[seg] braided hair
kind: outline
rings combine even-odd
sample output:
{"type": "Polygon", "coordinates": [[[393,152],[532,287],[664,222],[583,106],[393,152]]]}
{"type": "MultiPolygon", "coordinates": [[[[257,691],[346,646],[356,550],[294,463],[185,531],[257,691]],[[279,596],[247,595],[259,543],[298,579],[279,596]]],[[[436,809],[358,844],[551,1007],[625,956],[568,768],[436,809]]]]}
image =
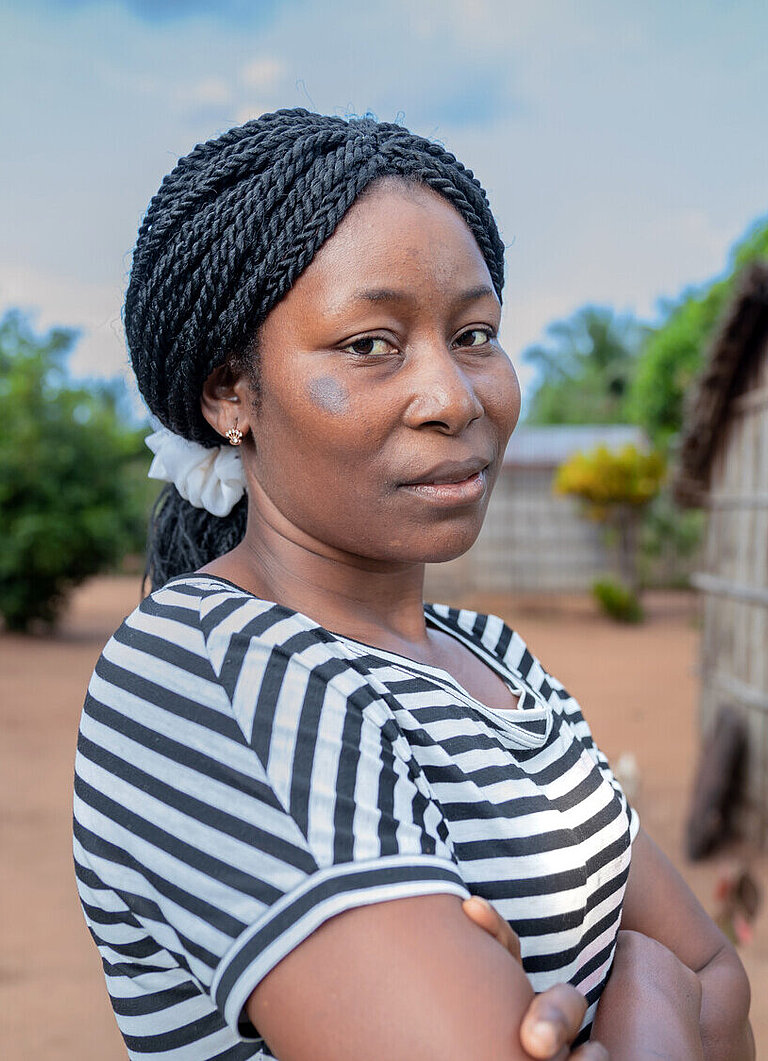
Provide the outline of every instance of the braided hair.
{"type": "MultiPolygon", "coordinates": [[[[257,332],[270,311],[290,289],[363,191],[376,180],[393,176],[423,184],[447,199],[464,219],[476,239],[499,297],[503,286],[503,246],[484,191],[473,174],[442,146],[410,133],[405,127],[364,117],[347,120],[295,108],[272,112],[194,148],[164,180],[149,206],[138,235],[124,311],[125,330],[138,386],[151,411],[170,431],[207,446],[221,445],[221,439],[201,414],[201,394],[207,377],[225,363],[246,370],[257,383],[257,332]]],[[[154,588],[176,574],[195,569],[236,546],[245,532],[246,498],[242,499],[228,517],[217,517],[184,501],[173,486],[164,488],[152,513],[147,570],[154,588]]]]}

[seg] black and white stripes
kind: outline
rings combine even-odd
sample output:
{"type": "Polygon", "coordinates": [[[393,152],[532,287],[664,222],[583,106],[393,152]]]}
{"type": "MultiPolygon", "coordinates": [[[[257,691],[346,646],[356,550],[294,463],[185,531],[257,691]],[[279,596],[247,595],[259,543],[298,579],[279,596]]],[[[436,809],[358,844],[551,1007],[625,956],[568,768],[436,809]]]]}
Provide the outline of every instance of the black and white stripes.
{"type": "Polygon", "coordinates": [[[114,1009],[131,1057],[186,1061],[256,1057],[268,1050],[244,1018],[243,1005],[260,979],[320,924],[345,909],[382,900],[440,892],[483,894],[521,935],[524,964],[536,989],[567,979],[588,995],[591,1016],[610,966],[636,821],[573,700],[498,618],[428,606],[426,619],[476,652],[520,694],[520,711],[493,711],[471,698],[447,673],[331,634],[300,614],[255,598],[210,576],[182,576],[148,598],[108,643],[92,677],[81,724],[75,780],[75,861],[84,913],[101,954],[114,1009]]]}

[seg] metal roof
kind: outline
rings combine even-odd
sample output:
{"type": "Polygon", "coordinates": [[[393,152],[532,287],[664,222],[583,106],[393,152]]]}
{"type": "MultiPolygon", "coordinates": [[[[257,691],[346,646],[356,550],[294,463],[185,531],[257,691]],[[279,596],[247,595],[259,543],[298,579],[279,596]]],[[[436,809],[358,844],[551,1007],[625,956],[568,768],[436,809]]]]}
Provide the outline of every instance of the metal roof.
{"type": "Polygon", "coordinates": [[[610,450],[618,450],[631,443],[640,449],[647,449],[648,443],[642,428],[629,425],[613,425],[570,425],[522,426],[517,428],[510,439],[504,458],[504,465],[551,467],[557,467],[576,452],[592,450],[600,445],[604,445],[610,450]]]}

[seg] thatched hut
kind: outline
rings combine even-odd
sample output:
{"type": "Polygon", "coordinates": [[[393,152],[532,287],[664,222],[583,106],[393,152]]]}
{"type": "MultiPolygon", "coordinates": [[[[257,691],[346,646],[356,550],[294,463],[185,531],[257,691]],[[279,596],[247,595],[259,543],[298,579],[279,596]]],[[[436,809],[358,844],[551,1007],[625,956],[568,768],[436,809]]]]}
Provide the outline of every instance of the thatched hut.
{"type": "Polygon", "coordinates": [[[749,838],[768,846],[768,262],[751,266],[743,275],[737,293],[713,343],[689,405],[681,445],[676,495],[683,503],[704,506],[709,510],[707,539],[701,571],[692,580],[704,595],[704,623],[701,664],[701,729],[708,732],[720,707],[730,705],[738,709],[748,728],[748,763],[743,825],[749,838]]]}

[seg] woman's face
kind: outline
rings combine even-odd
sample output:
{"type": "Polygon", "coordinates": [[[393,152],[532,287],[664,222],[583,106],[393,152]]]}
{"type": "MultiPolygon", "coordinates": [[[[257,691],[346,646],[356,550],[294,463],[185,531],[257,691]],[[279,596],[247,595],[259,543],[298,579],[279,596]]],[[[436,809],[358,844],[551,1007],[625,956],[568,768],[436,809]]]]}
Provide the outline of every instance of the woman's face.
{"type": "Polygon", "coordinates": [[[256,445],[245,452],[252,500],[261,514],[267,507],[296,538],[369,560],[407,562],[442,561],[463,553],[477,537],[509,436],[519,416],[520,396],[515,372],[496,339],[501,311],[483,256],[463,219],[443,198],[422,186],[387,179],[374,186],[354,206],[287,295],[270,313],[260,332],[260,383],[257,403],[247,383],[241,382],[243,408],[256,445]]]}

